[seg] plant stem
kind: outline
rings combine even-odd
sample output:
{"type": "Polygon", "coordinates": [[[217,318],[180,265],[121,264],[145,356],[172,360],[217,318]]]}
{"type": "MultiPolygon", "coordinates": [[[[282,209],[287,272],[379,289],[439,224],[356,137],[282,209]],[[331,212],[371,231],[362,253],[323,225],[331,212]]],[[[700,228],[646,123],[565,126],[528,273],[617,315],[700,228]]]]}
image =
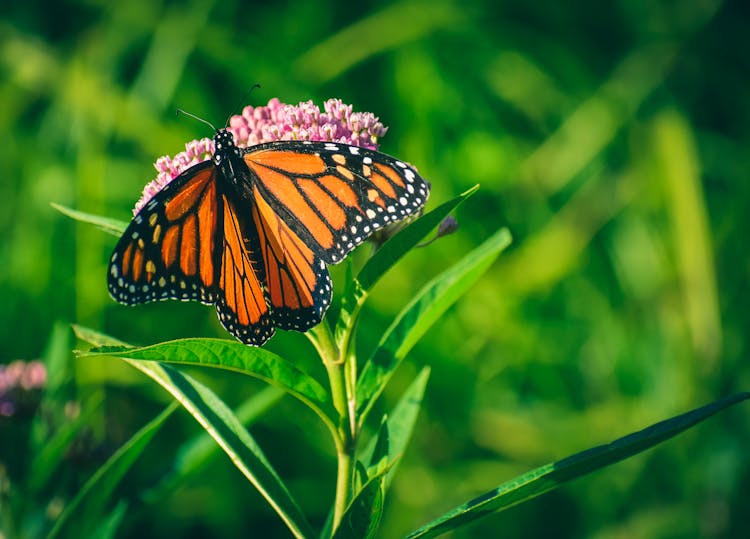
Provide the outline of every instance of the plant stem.
{"type": "Polygon", "coordinates": [[[353,387],[347,378],[347,373],[351,373],[346,364],[357,359],[353,356],[349,357],[342,357],[341,352],[334,343],[330,329],[324,322],[312,330],[313,342],[321,357],[328,374],[333,404],[339,415],[338,429],[334,438],[337,454],[337,476],[332,527],[332,533],[336,530],[340,523],[352,494],[352,480],[355,446],[355,433],[352,429],[352,425],[356,425],[352,418],[349,404],[353,387]]]}

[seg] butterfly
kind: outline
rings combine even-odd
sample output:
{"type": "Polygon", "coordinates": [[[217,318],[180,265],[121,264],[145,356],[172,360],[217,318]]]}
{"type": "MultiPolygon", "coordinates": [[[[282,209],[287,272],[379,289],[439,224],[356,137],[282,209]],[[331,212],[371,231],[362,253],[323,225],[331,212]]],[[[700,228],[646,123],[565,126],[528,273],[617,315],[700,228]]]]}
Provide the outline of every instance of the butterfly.
{"type": "Polygon", "coordinates": [[[188,168],[163,188],[140,209],[121,236],[109,261],[108,290],[116,301],[130,305],[170,299],[213,304],[224,327],[239,340],[249,345],[262,346],[277,329],[304,331],[320,323],[330,303],[333,289],[327,265],[339,263],[372,233],[421,210],[429,194],[429,185],[409,164],[374,150],[335,142],[305,141],[275,141],[239,149],[229,129],[216,130],[214,157],[188,168]]]}

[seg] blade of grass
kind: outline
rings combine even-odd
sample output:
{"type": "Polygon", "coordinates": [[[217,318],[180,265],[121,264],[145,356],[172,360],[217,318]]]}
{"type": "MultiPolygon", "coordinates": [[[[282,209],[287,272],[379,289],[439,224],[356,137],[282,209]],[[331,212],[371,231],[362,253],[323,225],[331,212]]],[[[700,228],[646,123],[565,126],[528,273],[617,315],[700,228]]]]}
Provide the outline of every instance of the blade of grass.
{"type": "Polygon", "coordinates": [[[92,527],[93,520],[98,518],[105,504],[121,480],[165,421],[174,411],[177,407],[177,403],[173,403],[139,431],[104,463],[85,484],[76,496],[66,508],[56,522],[47,539],[53,539],[61,534],[65,536],[83,536],[88,529],[92,527]]]}
{"type": "Polygon", "coordinates": [[[296,538],[312,538],[314,534],[309,524],[284,484],[270,464],[260,448],[250,434],[223,401],[208,388],[187,375],[167,365],[154,361],[140,361],[126,358],[122,359],[153,379],[177,399],[182,405],[214,439],[229,456],[233,463],[255,487],[282,519],[296,538]]]}
{"type": "Polygon", "coordinates": [[[41,446],[34,460],[34,464],[31,468],[28,483],[29,492],[37,492],[41,491],[53,475],[64,462],[64,456],[82,429],[89,424],[92,417],[100,408],[104,398],[103,392],[96,392],[82,404],[80,413],[74,418],[62,424],[58,430],[41,446]]]}
{"type": "Polygon", "coordinates": [[[647,428],[618,439],[610,443],[592,448],[538,468],[503,484],[492,490],[452,510],[408,535],[408,539],[427,538],[434,537],[465,525],[475,520],[496,512],[504,510],[555,489],[569,481],[588,474],[642,452],[677,435],[722,410],[750,398],[750,393],[746,392],[733,395],[680,415],[655,424],[647,428]]]}
{"type": "Polygon", "coordinates": [[[128,509],[128,505],[124,501],[120,501],[112,512],[100,521],[99,525],[92,533],[90,537],[98,539],[114,539],[128,509]]]}
{"type": "Polygon", "coordinates": [[[491,265],[499,255],[511,243],[511,236],[507,229],[502,228],[451,268],[439,275],[424,287],[401,312],[386,331],[378,346],[365,366],[357,385],[358,421],[361,426],[375,401],[382,391],[395,370],[414,345],[439,318],[491,265]]]}

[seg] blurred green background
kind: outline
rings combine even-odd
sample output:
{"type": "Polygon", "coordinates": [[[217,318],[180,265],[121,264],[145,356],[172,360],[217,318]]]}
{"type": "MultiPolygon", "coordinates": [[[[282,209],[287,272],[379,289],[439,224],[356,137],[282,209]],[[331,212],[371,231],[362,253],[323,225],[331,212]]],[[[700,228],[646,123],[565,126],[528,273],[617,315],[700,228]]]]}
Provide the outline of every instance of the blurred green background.
{"type": "MultiPolygon", "coordinates": [[[[462,502],[536,466],[620,436],[735,391],[750,389],[747,234],[750,229],[750,3],[739,0],[496,1],[306,2],[107,2],[85,0],[78,2],[18,2],[4,8],[0,24],[0,159],[4,166],[0,183],[0,362],[40,357],[55,323],[88,325],[130,342],[146,344],[184,336],[225,336],[211,307],[173,302],[129,308],[115,304],[107,294],[104,271],[116,238],[62,216],[50,207],[51,202],[127,220],[157,157],[182,151],[184,142],[213,134],[195,120],[174,117],[176,106],[220,124],[252,83],[261,83],[247,104],[261,105],[274,96],[287,103],[336,97],[379,116],[390,129],[380,149],[414,163],[433,186],[430,208],[479,182],[482,190],[459,209],[460,231],[412,254],[376,288],[361,323],[358,343],[364,357],[411,293],[503,225],[514,234],[514,246],[417,346],[385,395],[384,411],[423,364],[434,367],[418,429],[390,493],[381,537],[397,537],[462,502]]],[[[750,537],[750,412],[744,404],[660,447],[510,511],[483,520],[451,537],[750,537]]],[[[133,503],[120,535],[124,537],[286,537],[285,528],[222,454],[207,468],[153,505],[133,503]]],[[[167,394],[118,361],[74,361],[78,398],[105,388],[104,401],[92,430],[91,450],[49,496],[65,500],[95,466],[164,406],[167,394]]],[[[314,524],[322,525],[334,488],[333,450],[316,418],[287,398],[252,429],[314,524]]],[[[142,456],[121,495],[128,496],[147,488],[173,460],[177,444],[200,430],[186,414],[179,411],[142,456]]],[[[304,336],[281,332],[268,346],[325,380],[304,336]]],[[[233,405],[262,386],[210,371],[201,375],[233,405]]],[[[332,275],[340,291],[345,267],[335,267],[332,275]]]]}

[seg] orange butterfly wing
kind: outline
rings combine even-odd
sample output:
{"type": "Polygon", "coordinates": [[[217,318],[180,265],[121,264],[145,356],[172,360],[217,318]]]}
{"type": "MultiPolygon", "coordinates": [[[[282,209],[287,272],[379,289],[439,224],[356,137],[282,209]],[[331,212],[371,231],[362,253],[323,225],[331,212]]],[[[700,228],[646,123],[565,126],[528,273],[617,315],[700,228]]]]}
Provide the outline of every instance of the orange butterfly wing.
{"type": "Polygon", "coordinates": [[[339,263],[348,253],[378,229],[421,210],[427,198],[429,186],[410,165],[378,152],[334,142],[280,141],[237,150],[228,131],[219,130],[214,138],[218,159],[193,166],[172,181],[144,206],[122,235],[110,260],[108,283],[111,295],[122,303],[130,305],[165,299],[195,300],[215,305],[221,322],[230,333],[247,344],[260,345],[270,338],[275,327],[303,331],[319,323],[331,301],[332,287],[326,264],[339,263]]]}
{"type": "Polygon", "coordinates": [[[111,295],[120,302],[130,305],[165,299],[194,300],[212,304],[215,299],[215,269],[216,229],[218,223],[216,169],[210,161],[191,168],[169,184],[145,205],[133,219],[121,237],[110,259],[108,285],[111,295]]]}
{"type": "MultiPolygon", "coordinates": [[[[224,194],[222,198],[224,210],[223,215],[223,243],[221,251],[220,273],[218,286],[221,291],[216,302],[216,308],[220,319],[225,328],[236,337],[246,343],[257,345],[263,344],[274,334],[274,328],[268,306],[268,299],[261,283],[262,275],[262,267],[256,258],[250,259],[251,255],[256,255],[255,249],[251,247],[249,252],[246,243],[248,236],[253,237],[252,231],[241,219],[232,201],[224,194]]],[[[250,238],[250,243],[257,243],[250,238]]]]}
{"type": "Polygon", "coordinates": [[[304,331],[320,322],[331,300],[332,288],[330,277],[325,264],[271,208],[259,193],[257,186],[253,186],[254,205],[252,209],[253,221],[258,234],[258,245],[262,259],[272,318],[274,325],[283,329],[304,331]]]}
{"type": "Polygon", "coordinates": [[[130,305],[168,299],[193,300],[215,305],[222,324],[239,339],[250,344],[263,344],[273,333],[264,291],[249,256],[236,209],[221,189],[219,172],[210,160],[188,169],[157,193],[134,218],[120,239],[110,260],[108,282],[110,294],[119,302],[130,305]]]}
{"type": "Polygon", "coordinates": [[[258,145],[247,149],[243,156],[261,195],[270,206],[311,250],[327,264],[336,264],[376,230],[421,210],[428,196],[429,186],[411,166],[387,155],[360,147],[337,143],[301,141],[283,141],[258,145]]]}

